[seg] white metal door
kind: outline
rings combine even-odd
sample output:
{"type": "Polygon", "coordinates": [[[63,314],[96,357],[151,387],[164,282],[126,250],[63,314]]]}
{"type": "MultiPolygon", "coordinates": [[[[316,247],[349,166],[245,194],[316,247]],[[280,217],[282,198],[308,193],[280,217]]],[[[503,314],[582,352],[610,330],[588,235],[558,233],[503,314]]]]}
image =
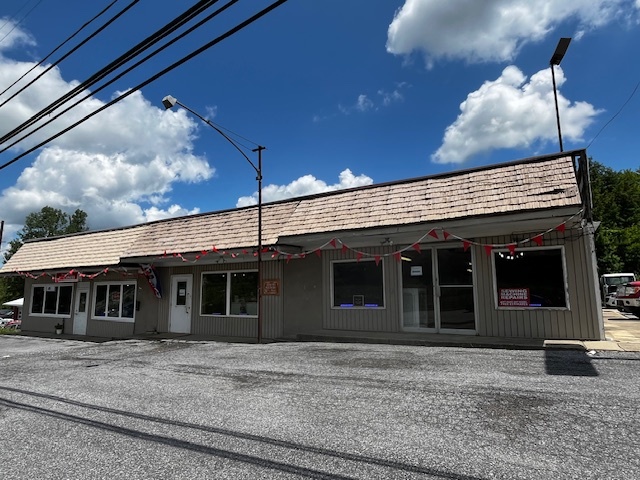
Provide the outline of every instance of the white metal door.
{"type": "Polygon", "coordinates": [[[76,335],[86,335],[87,325],[87,317],[89,305],[88,296],[89,298],[89,285],[87,284],[78,283],[76,291],[76,299],[74,312],[73,331],[72,333],[76,335]]]}
{"type": "Polygon", "coordinates": [[[192,275],[173,275],[171,278],[171,293],[170,308],[169,331],[177,333],[191,333],[191,317],[192,295],[192,275]]]}

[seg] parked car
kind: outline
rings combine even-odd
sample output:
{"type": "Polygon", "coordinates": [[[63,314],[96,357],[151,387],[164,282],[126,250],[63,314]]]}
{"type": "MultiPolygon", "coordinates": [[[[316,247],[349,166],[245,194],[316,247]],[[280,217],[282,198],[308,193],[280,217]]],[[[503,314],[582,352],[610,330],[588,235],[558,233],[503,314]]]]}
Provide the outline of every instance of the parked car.
{"type": "Polygon", "coordinates": [[[21,328],[21,320],[12,320],[8,322],[3,328],[10,329],[20,330],[21,328]]]}
{"type": "Polygon", "coordinates": [[[13,317],[13,310],[11,309],[0,309],[0,319],[7,318],[12,319],[13,317]]]}
{"type": "Polygon", "coordinates": [[[633,281],[619,286],[617,290],[617,307],[630,312],[640,317],[640,281],[633,281]]]}
{"type": "Polygon", "coordinates": [[[626,284],[626,283],[636,281],[635,275],[632,273],[612,273],[601,275],[600,280],[602,300],[606,302],[606,297],[609,295],[615,295],[617,291],[618,286],[626,284]]]}

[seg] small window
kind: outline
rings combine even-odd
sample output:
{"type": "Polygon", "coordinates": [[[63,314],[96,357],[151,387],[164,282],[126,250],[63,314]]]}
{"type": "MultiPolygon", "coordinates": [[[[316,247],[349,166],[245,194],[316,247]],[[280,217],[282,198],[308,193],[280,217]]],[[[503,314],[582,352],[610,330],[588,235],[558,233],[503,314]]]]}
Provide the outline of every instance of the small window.
{"type": "Polygon", "coordinates": [[[381,263],[377,264],[373,261],[361,261],[359,262],[334,262],[332,266],[333,286],[333,307],[342,308],[379,308],[384,307],[384,296],[383,267],[381,263]]]}
{"type": "Polygon", "coordinates": [[[94,292],[94,309],[92,318],[96,319],[126,322],[134,322],[136,287],[137,283],[127,282],[119,282],[105,283],[97,283],[94,292]]]}
{"type": "Polygon", "coordinates": [[[496,295],[498,308],[568,308],[563,252],[562,248],[549,248],[547,249],[529,249],[517,251],[513,254],[508,251],[496,251],[493,255],[497,290],[496,295]]]}
{"type": "Polygon", "coordinates": [[[60,285],[49,284],[47,285],[34,285],[32,290],[31,313],[35,315],[58,316],[66,317],[70,316],[73,287],[69,285],[62,286],[60,285]]]}

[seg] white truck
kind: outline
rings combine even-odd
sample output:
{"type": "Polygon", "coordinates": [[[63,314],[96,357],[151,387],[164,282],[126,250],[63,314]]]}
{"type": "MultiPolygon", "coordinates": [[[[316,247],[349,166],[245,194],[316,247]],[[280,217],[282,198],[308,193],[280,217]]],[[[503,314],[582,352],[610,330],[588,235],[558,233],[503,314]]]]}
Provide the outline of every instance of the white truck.
{"type": "Polygon", "coordinates": [[[617,305],[616,294],[618,286],[627,284],[636,280],[634,273],[611,273],[601,275],[600,282],[603,305],[606,306],[615,308],[617,305]]]}

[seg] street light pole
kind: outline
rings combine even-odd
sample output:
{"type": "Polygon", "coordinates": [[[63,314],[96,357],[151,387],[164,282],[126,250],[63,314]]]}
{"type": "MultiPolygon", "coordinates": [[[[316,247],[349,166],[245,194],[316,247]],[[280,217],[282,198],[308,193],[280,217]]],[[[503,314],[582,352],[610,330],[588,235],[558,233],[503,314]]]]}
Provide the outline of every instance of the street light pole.
{"type": "Polygon", "coordinates": [[[262,238],[262,152],[266,147],[259,145],[251,151],[258,153],[258,166],[241,150],[237,143],[219,128],[210,121],[192,109],[180,102],[174,96],[168,95],[162,99],[163,106],[168,109],[178,105],[191,113],[210,126],[222,136],[238,150],[248,162],[255,171],[258,184],[258,243],[257,254],[258,276],[258,285],[257,300],[258,304],[257,313],[257,342],[262,343],[262,251],[263,247],[262,238]]]}
{"type": "Polygon", "coordinates": [[[556,84],[555,76],[554,65],[559,65],[563,58],[568,48],[571,38],[562,37],[559,41],[555,51],[550,60],[550,65],[552,76],[553,88],[555,104],[557,124],[560,152],[563,152],[563,146],[561,130],[560,119],[558,104],[556,84]]]}

